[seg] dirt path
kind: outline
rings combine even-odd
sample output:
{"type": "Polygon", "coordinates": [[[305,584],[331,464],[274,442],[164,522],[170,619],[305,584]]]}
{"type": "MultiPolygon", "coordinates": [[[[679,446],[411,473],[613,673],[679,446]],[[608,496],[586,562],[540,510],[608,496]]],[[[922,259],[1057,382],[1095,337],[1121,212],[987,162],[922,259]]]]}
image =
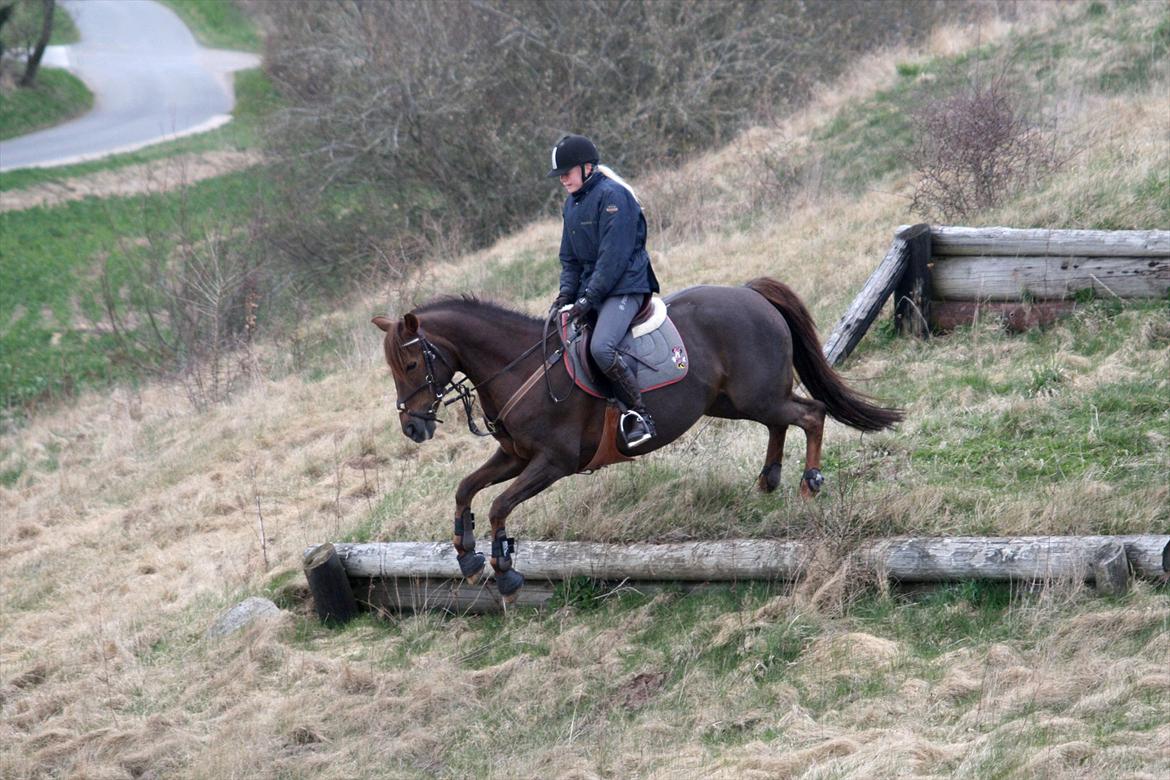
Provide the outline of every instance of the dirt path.
{"type": "Polygon", "coordinates": [[[181,186],[253,166],[261,162],[260,154],[253,152],[225,150],[176,156],[155,162],[102,171],[56,182],[41,184],[19,190],[0,192],[0,213],[37,207],[50,207],[69,201],[93,197],[120,197],[171,191],[181,186]]]}

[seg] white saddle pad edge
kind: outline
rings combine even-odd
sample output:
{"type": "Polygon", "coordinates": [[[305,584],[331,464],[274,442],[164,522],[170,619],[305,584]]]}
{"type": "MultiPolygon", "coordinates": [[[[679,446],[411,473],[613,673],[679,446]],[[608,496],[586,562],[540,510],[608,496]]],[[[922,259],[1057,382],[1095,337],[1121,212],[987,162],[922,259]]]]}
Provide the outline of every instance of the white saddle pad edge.
{"type": "Polygon", "coordinates": [[[659,296],[654,295],[651,302],[652,308],[651,316],[645,321],[632,328],[631,333],[632,338],[637,338],[652,332],[661,326],[665,321],[667,313],[667,305],[659,296]]]}

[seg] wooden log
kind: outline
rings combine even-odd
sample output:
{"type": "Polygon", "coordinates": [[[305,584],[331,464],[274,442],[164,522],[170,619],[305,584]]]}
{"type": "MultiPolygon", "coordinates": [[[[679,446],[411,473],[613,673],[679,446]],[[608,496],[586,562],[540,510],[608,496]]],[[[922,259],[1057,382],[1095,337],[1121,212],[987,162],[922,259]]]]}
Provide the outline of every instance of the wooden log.
{"type": "Polygon", "coordinates": [[[1138,575],[1149,578],[1160,578],[1165,574],[1170,552],[1170,535],[1145,536],[1085,536],[913,538],[884,540],[867,545],[858,552],[859,562],[897,581],[917,582],[965,580],[969,579],[1034,581],[1059,579],[1085,581],[1094,579],[1092,564],[1102,547],[1114,543],[1122,543],[1128,561],[1138,575]]]}
{"type": "Polygon", "coordinates": [[[1170,257],[1170,230],[1141,230],[1119,231],[1093,230],[1018,229],[999,227],[933,226],[931,230],[933,251],[936,256],[975,255],[1026,256],[1153,257],[1170,257]]]}
{"type": "Polygon", "coordinates": [[[317,615],[322,622],[345,623],[354,618],[358,612],[357,604],[350,586],[347,574],[333,544],[326,543],[306,551],[304,558],[304,569],[317,615]]]}
{"type": "Polygon", "coordinates": [[[1001,322],[1008,330],[1018,333],[1037,327],[1047,326],[1075,310],[1076,304],[1071,301],[1049,301],[1029,303],[1009,302],[986,302],[936,301],[932,303],[930,317],[932,328],[938,331],[948,331],[959,327],[972,325],[990,318],[1001,322]]]}
{"type": "MultiPolygon", "coordinates": [[[[516,601],[505,608],[503,601],[491,583],[469,584],[464,580],[390,578],[353,578],[350,582],[359,603],[364,608],[390,613],[401,612],[441,611],[453,614],[475,614],[492,613],[517,608],[546,608],[556,593],[556,584],[545,580],[530,579],[518,593],[516,601]]],[[[683,583],[677,584],[636,582],[597,582],[596,587],[599,599],[631,591],[649,595],[660,592],[667,588],[679,587],[683,592],[696,592],[712,587],[710,583],[683,583]]]]}
{"type": "Polygon", "coordinates": [[[901,335],[927,338],[930,333],[930,311],[933,294],[931,272],[929,265],[932,252],[930,225],[920,224],[900,232],[899,237],[908,242],[908,255],[906,267],[894,289],[895,308],[894,317],[896,331],[901,335]]]}
{"type": "MultiPolygon", "coordinates": [[[[514,567],[531,580],[562,580],[580,576],[598,580],[681,581],[792,580],[799,575],[812,548],[803,543],[773,540],[735,540],[656,544],[641,543],[621,544],[521,540],[514,556],[514,567]]],[[[460,574],[453,546],[447,542],[397,542],[393,543],[339,544],[337,549],[347,574],[354,578],[386,577],[432,579],[459,579],[460,574]]]]}
{"type": "Polygon", "coordinates": [[[936,258],[932,270],[933,295],[940,300],[992,301],[1047,300],[1069,298],[1084,290],[1091,290],[1096,297],[1113,298],[1164,298],[1170,288],[1170,258],[1095,257],[1038,257],[970,256],[960,257],[936,258]]]}
{"type": "Polygon", "coordinates": [[[893,291],[904,273],[909,255],[909,243],[899,235],[877,268],[869,278],[846,312],[837,323],[823,347],[823,352],[830,365],[836,366],[843,362],[853,350],[876,318],[882,307],[893,291]]]}
{"type": "Polygon", "coordinates": [[[1091,563],[1095,587],[1099,594],[1118,597],[1125,595],[1129,586],[1129,568],[1124,545],[1120,542],[1114,541],[1100,546],[1091,563]]]}
{"type": "MultiPolygon", "coordinates": [[[[1040,579],[1077,576],[1087,579],[1088,563],[1102,546],[1116,541],[1123,545],[1130,565],[1141,578],[1160,578],[1170,570],[1170,535],[1130,535],[1124,536],[929,537],[877,540],[864,544],[858,552],[860,562],[886,572],[895,579],[911,581],[943,581],[969,579],[1040,579]]],[[[799,577],[814,551],[814,545],[795,541],[742,539],[668,544],[617,544],[520,540],[514,566],[531,581],[556,581],[582,575],[596,580],[679,581],[793,580],[799,577]]],[[[460,579],[453,548],[448,542],[337,544],[337,554],[350,578],[460,579]]]]}

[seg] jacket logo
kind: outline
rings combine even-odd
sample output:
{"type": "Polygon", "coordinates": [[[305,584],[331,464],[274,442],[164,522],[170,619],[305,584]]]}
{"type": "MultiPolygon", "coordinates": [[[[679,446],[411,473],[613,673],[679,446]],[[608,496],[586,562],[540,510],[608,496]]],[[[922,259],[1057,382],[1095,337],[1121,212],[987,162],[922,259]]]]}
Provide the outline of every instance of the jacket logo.
{"type": "Polygon", "coordinates": [[[618,213],[618,207],[612,204],[605,207],[605,211],[610,214],[618,213]]]}

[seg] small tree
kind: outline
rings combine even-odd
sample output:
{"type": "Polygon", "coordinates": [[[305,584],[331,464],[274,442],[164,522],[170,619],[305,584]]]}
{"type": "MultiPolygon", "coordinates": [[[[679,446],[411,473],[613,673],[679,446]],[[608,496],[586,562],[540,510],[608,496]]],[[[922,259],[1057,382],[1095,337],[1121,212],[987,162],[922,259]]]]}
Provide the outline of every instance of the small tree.
{"type": "Polygon", "coordinates": [[[40,33],[33,49],[28,58],[24,73],[19,83],[23,87],[28,87],[33,85],[41,61],[52,34],[53,20],[56,0],[42,0],[42,15],[40,33]]]}
{"type": "Polygon", "coordinates": [[[1000,77],[983,86],[975,85],[965,92],[929,102],[913,116],[918,136],[910,160],[920,172],[912,203],[915,210],[928,215],[936,214],[947,220],[961,219],[978,210],[993,207],[1055,168],[1058,162],[1052,146],[1038,127],[1031,124],[1018,107],[1018,99],[1000,77]]]}

